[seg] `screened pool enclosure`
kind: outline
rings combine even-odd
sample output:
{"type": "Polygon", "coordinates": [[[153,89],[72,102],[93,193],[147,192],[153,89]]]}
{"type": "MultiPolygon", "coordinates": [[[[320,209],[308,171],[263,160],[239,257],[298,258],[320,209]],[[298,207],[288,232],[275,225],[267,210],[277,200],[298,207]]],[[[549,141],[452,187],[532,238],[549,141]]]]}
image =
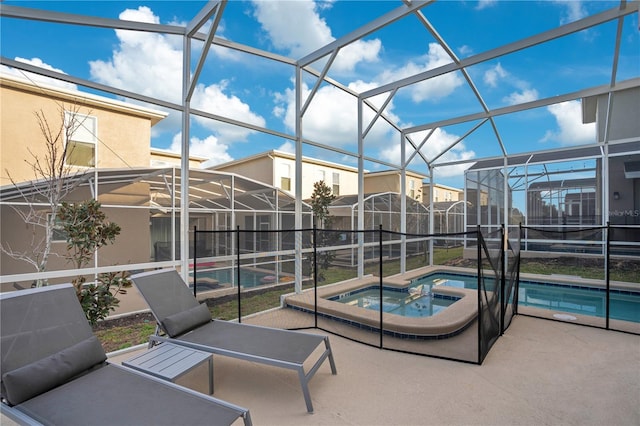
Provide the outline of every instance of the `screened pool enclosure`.
{"type": "MultiPolygon", "coordinates": [[[[125,170],[99,170],[76,174],[64,182],[70,189],[65,201],[72,203],[95,197],[109,218],[121,227],[121,232],[112,245],[96,253],[93,263],[98,267],[114,269],[116,265],[137,264],[141,267],[179,267],[180,259],[180,205],[183,197],[181,177],[179,167],[125,170]]],[[[193,237],[193,228],[220,230],[231,230],[239,227],[245,230],[292,230],[294,226],[294,198],[277,189],[233,174],[194,169],[189,175],[189,230],[187,242],[191,259],[195,249],[199,250],[199,256],[220,257],[235,255],[236,245],[250,252],[293,249],[295,243],[293,235],[283,235],[278,241],[267,239],[249,242],[238,241],[223,234],[214,240],[200,241],[196,248],[193,237]]],[[[10,229],[12,223],[18,227],[21,219],[15,209],[27,212],[30,206],[45,210],[49,207],[40,194],[40,187],[48,184],[44,181],[24,182],[18,187],[5,187],[2,192],[2,204],[3,229],[10,229]]],[[[69,274],[67,262],[56,256],[50,260],[49,282],[68,281],[69,274]]],[[[6,281],[15,281],[18,286],[30,286],[30,278],[23,284],[17,278],[22,273],[29,277],[27,266],[15,261],[15,269],[6,281]]],[[[303,224],[311,228],[312,219],[310,207],[303,203],[303,224]]],[[[64,244],[54,244],[54,249],[63,254],[64,244]]],[[[14,244],[13,249],[20,250],[19,244],[14,244]]],[[[64,236],[60,234],[59,241],[64,243],[64,236]]]]}

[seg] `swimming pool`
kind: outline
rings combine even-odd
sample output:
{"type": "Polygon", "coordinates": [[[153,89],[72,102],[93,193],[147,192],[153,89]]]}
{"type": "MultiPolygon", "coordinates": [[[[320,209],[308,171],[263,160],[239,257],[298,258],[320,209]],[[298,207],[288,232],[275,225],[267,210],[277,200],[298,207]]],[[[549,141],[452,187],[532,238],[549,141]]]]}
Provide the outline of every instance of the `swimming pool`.
{"type": "Polygon", "coordinates": [[[357,280],[347,280],[336,284],[319,287],[314,291],[306,291],[287,295],[284,300],[286,307],[302,312],[315,314],[319,318],[327,319],[336,324],[341,324],[378,334],[381,330],[381,319],[380,308],[384,309],[382,332],[386,335],[402,339],[419,340],[435,340],[448,338],[462,333],[473,323],[477,316],[477,298],[472,290],[441,287],[427,294],[428,285],[422,295],[422,288],[409,288],[407,283],[388,282],[383,284],[382,306],[380,302],[379,277],[368,276],[357,280]]]}
{"type": "MultiPolygon", "coordinates": [[[[230,283],[236,284],[238,279],[236,270],[231,268],[222,269],[197,271],[198,287],[202,286],[203,289],[208,286],[211,287],[210,283],[201,283],[200,280],[204,278],[205,279],[214,280],[221,284],[230,283]]],[[[240,269],[240,283],[242,287],[254,287],[272,283],[274,282],[275,278],[272,274],[248,269],[240,269]]]]}
{"type": "MultiPolygon", "coordinates": [[[[450,297],[443,295],[430,293],[429,291],[422,292],[421,288],[417,291],[409,292],[407,288],[406,290],[387,288],[383,287],[382,300],[382,308],[383,312],[407,317],[427,317],[435,315],[448,307],[460,298],[450,297]]],[[[327,300],[336,301],[347,305],[360,307],[376,311],[379,311],[381,307],[380,298],[380,289],[373,287],[369,287],[331,297],[327,300]]],[[[427,286],[423,287],[428,290],[427,286]]]]}
{"type": "MultiPolygon", "coordinates": [[[[606,294],[605,289],[580,285],[569,285],[560,283],[520,280],[519,289],[518,305],[604,318],[606,314],[606,294]]],[[[620,320],[640,323],[640,292],[610,289],[610,318],[620,320]]],[[[432,286],[442,285],[459,288],[477,289],[477,277],[469,275],[437,272],[420,277],[411,281],[410,287],[423,285],[432,286]]]]}

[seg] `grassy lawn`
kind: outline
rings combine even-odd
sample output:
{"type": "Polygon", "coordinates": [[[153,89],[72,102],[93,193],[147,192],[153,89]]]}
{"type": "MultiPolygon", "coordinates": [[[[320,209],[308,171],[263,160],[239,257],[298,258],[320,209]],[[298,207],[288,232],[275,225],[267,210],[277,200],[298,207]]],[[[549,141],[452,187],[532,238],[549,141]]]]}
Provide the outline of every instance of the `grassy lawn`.
{"type": "Polygon", "coordinates": [[[94,330],[94,332],[102,344],[106,352],[110,352],[126,348],[148,342],[150,335],[154,334],[155,330],[155,322],[147,322],[139,321],[124,325],[101,329],[94,330]]]}

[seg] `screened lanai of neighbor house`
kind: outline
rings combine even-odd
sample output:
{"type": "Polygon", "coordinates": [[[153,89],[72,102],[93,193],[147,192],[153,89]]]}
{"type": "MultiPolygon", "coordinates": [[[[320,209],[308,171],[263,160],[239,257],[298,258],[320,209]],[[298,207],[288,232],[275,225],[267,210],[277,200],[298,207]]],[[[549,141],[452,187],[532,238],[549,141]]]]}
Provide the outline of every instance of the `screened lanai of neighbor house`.
{"type": "MultiPolygon", "coordinates": [[[[281,327],[319,327],[307,314],[320,312],[321,327],[360,340],[350,333],[372,332],[362,339],[374,345],[389,335],[394,349],[479,363],[516,312],[553,319],[559,312],[585,324],[639,333],[640,223],[640,44],[637,1],[576,2],[575,8],[556,2],[393,1],[366,2],[182,2],[168,16],[162,5],[114,4],[107,10],[73,2],[24,3],[10,0],[0,3],[2,34],[2,72],[26,81],[35,95],[22,96],[28,89],[1,85],[12,97],[2,96],[2,290],[9,291],[43,279],[65,281],[79,274],[90,276],[113,271],[135,272],[169,267],[178,269],[184,280],[209,295],[238,290],[238,301],[257,289],[282,289],[277,307],[292,307],[274,320],[281,327]],[[44,176],[27,177],[39,135],[33,113],[49,104],[48,114],[83,118],[83,126],[63,137],[65,146],[79,147],[76,155],[65,158],[66,202],[95,198],[123,231],[114,244],[99,250],[89,267],[73,271],[61,256],[39,271],[21,257],[35,241],[23,238],[22,212],[35,211],[45,219],[52,206],[39,190],[52,180],[44,176]],[[323,205],[303,197],[303,186],[318,179],[302,170],[303,156],[357,169],[357,189],[323,205]],[[269,176],[269,185],[235,174],[214,171],[216,165],[276,149],[295,155],[292,174],[269,176]],[[365,187],[365,172],[397,174],[397,191],[365,187]],[[180,154],[180,167],[151,167],[151,145],[180,154]],[[435,202],[434,189],[438,184],[461,189],[464,198],[447,205],[435,202]],[[82,40],[82,54],[46,58],[46,50],[82,40]],[[380,322],[387,307],[412,311],[385,330],[380,322]],[[29,31],[49,34],[35,46],[11,44],[29,31]],[[471,283],[452,275],[425,278],[432,270],[446,267],[461,275],[472,273],[471,283]],[[404,293],[406,300],[383,303],[382,288],[404,293]],[[579,294],[548,293],[568,283],[579,281],[579,294]],[[320,285],[320,302],[309,306],[307,287],[320,285]],[[408,176],[426,176],[424,199],[408,176]],[[88,54],[91,46],[110,46],[105,56],[88,54]],[[562,283],[540,282],[537,275],[556,276],[562,283]],[[592,289],[606,289],[606,299],[592,297],[592,289]],[[539,287],[516,287],[525,278],[539,287]],[[356,307],[356,315],[339,304],[356,307]],[[319,220],[326,212],[333,220],[319,220]]],[[[53,250],[64,257],[64,235],[54,233],[53,250]]],[[[46,227],[29,234],[42,241],[46,227]]],[[[338,178],[325,174],[330,190],[338,178]]],[[[238,318],[254,312],[238,310],[238,318]]]]}

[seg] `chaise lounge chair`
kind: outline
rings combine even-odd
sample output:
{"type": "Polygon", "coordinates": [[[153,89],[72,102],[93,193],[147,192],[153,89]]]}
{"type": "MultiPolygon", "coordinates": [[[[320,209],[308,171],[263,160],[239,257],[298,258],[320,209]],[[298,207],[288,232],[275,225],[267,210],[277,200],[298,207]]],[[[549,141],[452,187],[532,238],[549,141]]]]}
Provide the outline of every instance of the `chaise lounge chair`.
{"type": "Polygon", "coordinates": [[[0,307],[1,397],[0,412],[18,424],[31,425],[215,425],[231,425],[241,417],[246,425],[252,425],[248,410],[154,377],[106,361],[107,357],[99,341],[93,334],[76,296],[74,286],[63,284],[0,294],[0,307]]]}
{"type": "Polygon", "coordinates": [[[309,392],[308,383],[325,359],[329,359],[332,374],[337,374],[328,336],[250,325],[220,320],[212,320],[210,312],[205,304],[199,304],[175,269],[165,269],[134,275],[130,277],[148,304],[160,328],[168,337],[162,337],[158,328],[156,335],[151,337],[151,342],[170,342],[207,352],[294,370],[298,373],[308,412],[313,413],[313,406],[309,392]],[[306,374],[304,364],[323,342],[324,350],[306,374]]]}

